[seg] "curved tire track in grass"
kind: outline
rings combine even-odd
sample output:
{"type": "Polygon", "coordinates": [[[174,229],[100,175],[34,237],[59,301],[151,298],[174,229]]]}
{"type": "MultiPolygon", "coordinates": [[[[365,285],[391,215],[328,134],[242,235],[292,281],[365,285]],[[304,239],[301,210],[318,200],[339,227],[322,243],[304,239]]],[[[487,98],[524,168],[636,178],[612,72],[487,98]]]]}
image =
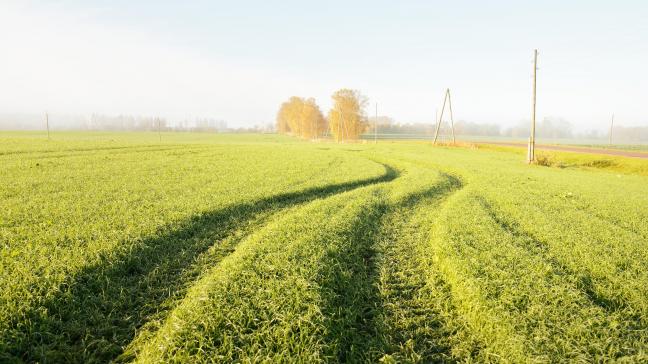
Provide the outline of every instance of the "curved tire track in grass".
{"type": "Polygon", "coordinates": [[[195,265],[199,257],[214,245],[208,259],[203,259],[204,265],[213,265],[229,254],[246,233],[258,226],[276,211],[365,186],[392,180],[399,174],[388,165],[384,165],[385,173],[379,177],[282,194],[257,201],[232,206],[221,210],[204,213],[187,221],[178,229],[172,229],[156,237],[145,239],[126,254],[84,269],[63,285],[57,294],[47,299],[22,317],[17,317],[0,339],[0,360],[12,360],[70,362],[104,362],[116,358],[133,338],[140,327],[152,318],[161,316],[160,310],[165,311],[164,302],[181,297],[187,285],[205,268],[195,265]],[[218,245],[223,240],[226,244],[218,245]]]}
{"type": "Polygon", "coordinates": [[[628,332],[637,328],[623,322],[622,317],[611,313],[611,308],[587,295],[577,277],[565,273],[523,233],[502,224],[502,217],[493,214],[478,191],[469,189],[453,196],[443,210],[442,222],[435,231],[434,243],[435,259],[450,286],[453,304],[466,323],[468,338],[473,337],[482,344],[480,350],[468,356],[477,361],[537,362],[570,361],[597,361],[607,357],[640,362],[645,356],[645,340],[642,332],[628,332]]]}
{"type": "Polygon", "coordinates": [[[524,231],[514,223],[512,223],[502,216],[493,207],[486,199],[480,196],[477,200],[491,219],[499,225],[506,232],[515,238],[515,243],[523,247],[546,261],[553,269],[553,274],[575,277],[574,287],[582,290],[585,296],[589,299],[591,304],[596,305],[611,313],[621,306],[621,303],[612,301],[599,295],[594,289],[592,285],[591,278],[587,275],[578,274],[552,256],[549,251],[548,246],[540,241],[529,233],[524,231]]]}
{"type": "MultiPolygon", "coordinates": [[[[614,328],[605,333],[606,338],[605,345],[597,355],[613,353],[616,358],[621,358],[637,360],[636,355],[642,355],[642,347],[634,347],[628,343],[640,343],[642,339],[642,332],[646,332],[648,328],[641,318],[639,313],[630,309],[631,302],[627,302],[621,297],[612,297],[600,291],[589,272],[576,270],[563,262],[553,254],[549,246],[530,233],[522,229],[515,221],[504,215],[494,207],[484,197],[478,198],[481,205],[488,214],[500,227],[514,238],[516,244],[543,260],[552,268],[551,274],[562,277],[567,285],[571,286],[571,290],[581,295],[582,309],[587,309],[588,306],[597,306],[600,310],[590,310],[590,319],[605,322],[605,327],[614,328]]],[[[596,331],[597,327],[590,330],[596,331]]]]}
{"type": "Polygon", "coordinates": [[[379,274],[378,288],[380,293],[381,311],[379,318],[379,332],[383,339],[382,346],[374,349],[375,356],[371,361],[394,362],[452,362],[452,337],[456,329],[451,322],[457,321],[456,317],[450,317],[454,312],[450,305],[449,288],[432,260],[429,243],[431,226],[436,224],[440,205],[452,194],[463,187],[461,180],[451,175],[442,175],[447,180],[417,196],[412,196],[398,206],[393,206],[383,220],[380,236],[377,243],[379,274]]]}
{"type": "Polygon", "coordinates": [[[199,281],[171,314],[155,336],[133,349],[137,362],[271,362],[353,362],[378,360],[385,352],[381,326],[381,303],[376,250],[386,214],[396,213],[399,207],[412,205],[428,196],[442,194],[452,189],[452,182],[438,174],[421,175],[405,169],[403,175],[389,183],[372,186],[309,204],[269,224],[242,242],[232,254],[199,281]]]}
{"type": "MultiPolygon", "coordinates": [[[[638,224],[636,225],[628,224],[628,221],[608,213],[601,212],[597,207],[589,206],[581,206],[578,205],[575,207],[579,210],[592,216],[596,219],[603,221],[634,236],[639,240],[644,241],[644,246],[648,247],[648,231],[645,227],[641,228],[638,224]]],[[[644,221],[647,217],[643,216],[642,218],[644,221]]],[[[643,221],[638,219],[636,220],[643,221]]]]}
{"type": "Polygon", "coordinates": [[[425,302],[435,297],[423,296],[427,278],[433,273],[422,270],[423,264],[418,258],[429,258],[429,252],[417,250],[427,244],[425,222],[411,220],[417,212],[427,215],[431,210],[416,211],[425,204],[434,210],[440,202],[462,186],[460,180],[453,176],[441,174],[432,186],[400,196],[396,202],[382,204],[380,214],[372,224],[352,235],[352,242],[327,265],[329,269],[320,285],[326,303],[322,310],[326,317],[327,347],[336,362],[418,361],[437,361],[448,358],[445,336],[450,332],[442,321],[441,312],[430,307],[442,301],[425,302]],[[423,253],[425,257],[416,256],[423,253]]]}
{"type": "Polygon", "coordinates": [[[510,200],[500,199],[495,207],[499,218],[523,234],[545,247],[547,254],[553,257],[572,275],[579,277],[579,287],[595,302],[609,311],[625,311],[624,315],[629,318],[628,324],[634,322],[632,331],[644,331],[648,325],[648,296],[646,267],[648,242],[637,234],[626,230],[605,219],[600,218],[579,207],[572,209],[561,209],[545,201],[540,201],[537,207],[525,213],[524,209],[516,208],[510,200]]]}
{"type": "Polygon", "coordinates": [[[136,361],[148,363],[165,362],[230,362],[287,361],[318,362],[331,360],[335,356],[326,341],[327,333],[322,306],[322,283],[335,268],[333,263],[364,235],[375,230],[376,221],[384,208],[379,184],[340,194],[302,206],[279,218],[273,220],[243,241],[234,252],[201,278],[189,291],[187,295],[171,313],[155,336],[131,351],[136,353],[136,361]]]}

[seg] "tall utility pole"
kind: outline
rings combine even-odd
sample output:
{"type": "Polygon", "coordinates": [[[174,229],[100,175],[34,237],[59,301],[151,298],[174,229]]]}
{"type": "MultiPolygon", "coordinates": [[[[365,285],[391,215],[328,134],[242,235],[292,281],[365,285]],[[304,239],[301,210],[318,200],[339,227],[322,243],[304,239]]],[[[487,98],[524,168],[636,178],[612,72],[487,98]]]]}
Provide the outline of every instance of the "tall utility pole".
{"type": "Polygon", "coordinates": [[[375,108],[375,112],[374,129],[374,144],[377,144],[377,130],[378,112],[378,105],[376,101],[375,108]]]}
{"type": "Polygon", "coordinates": [[[609,134],[609,145],[612,145],[612,136],[614,121],[614,114],[612,114],[611,124],[609,134]]]}
{"type": "Polygon", "coordinates": [[[535,159],[535,135],[536,113],[536,92],[537,70],[537,62],[538,52],[536,48],[534,51],[533,82],[533,95],[532,106],[531,129],[531,134],[529,140],[528,151],[528,155],[527,159],[528,163],[532,163],[535,159]]]}
{"type": "Polygon", "coordinates": [[[50,139],[50,132],[48,118],[48,114],[46,111],[45,115],[46,125],[47,133],[47,137],[49,141],[50,139]]]}
{"type": "Polygon", "coordinates": [[[161,119],[159,118],[157,118],[157,126],[159,138],[159,142],[163,141],[161,139],[161,119]]]}

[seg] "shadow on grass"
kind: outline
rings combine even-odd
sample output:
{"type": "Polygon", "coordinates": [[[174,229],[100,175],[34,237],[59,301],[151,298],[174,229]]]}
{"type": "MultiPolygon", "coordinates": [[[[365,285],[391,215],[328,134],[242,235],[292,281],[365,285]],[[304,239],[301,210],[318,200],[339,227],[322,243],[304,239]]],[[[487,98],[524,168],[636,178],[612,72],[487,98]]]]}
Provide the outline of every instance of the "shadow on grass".
{"type": "Polygon", "coordinates": [[[368,360],[367,349],[381,344],[374,342],[380,339],[377,329],[375,319],[379,314],[380,307],[378,292],[375,283],[378,278],[378,270],[376,264],[375,242],[380,230],[382,216],[386,213],[388,206],[384,203],[378,203],[363,211],[358,217],[348,242],[343,249],[330,252],[322,266],[320,288],[324,303],[322,311],[325,316],[327,349],[326,356],[336,362],[359,362],[368,360]]]}
{"type": "MultiPolygon", "coordinates": [[[[371,184],[389,181],[397,177],[398,173],[390,166],[384,165],[386,173],[374,178],[292,192],[199,215],[183,223],[180,227],[170,227],[154,237],[144,239],[126,253],[104,259],[101,263],[87,268],[78,273],[62,286],[59,292],[12,323],[10,330],[0,334],[0,340],[7,351],[0,353],[0,361],[81,362],[107,362],[117,358],[143,325],[148,321],[164,312],[163,304],[171,298],[181,297],[189,283],[195,280],[200,271],[195,266],[198,257],[219,241],[243,229],[261,216],[285,208],[371,184]]],[[[211,266],[234,249],[235,243],[231,243],[218,257],[207,262],[211,266]]]]}
{"type": "Polygon", "coordinates": [[[403,208],[412,208],[424,199],[435,197],[440,201],[462,186],[460,179],[450,175],[444,175],[445,181],[418,193],[412,193],[393,205],[380,203],[365,211],[360,215],[346,248],[331,254],[327,259],[322,272],[323,279],[319,282],[324,300],[323,312],[325,317],[327,335],[326,339],[328,351],[325,356],[332,358],[337,362],[378,362],[381,357],[390,350],[391,345],[382,331],[383,326],[379,320],[383,317],[383,305],[378,288],[380,275],[377,259],[377,243],[388,214],[393,213],[403,208]]]}

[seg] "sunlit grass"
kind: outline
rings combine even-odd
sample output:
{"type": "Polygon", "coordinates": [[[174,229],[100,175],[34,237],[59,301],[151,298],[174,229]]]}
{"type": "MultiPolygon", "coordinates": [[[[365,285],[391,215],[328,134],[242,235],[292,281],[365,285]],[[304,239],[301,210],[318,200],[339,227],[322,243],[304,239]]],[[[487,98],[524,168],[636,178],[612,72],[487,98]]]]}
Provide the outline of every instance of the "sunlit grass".
{"type": "Polygon", "coordinates": [[[311,143],[274,135],[212,135],[168,134],[160,144],[155,133],[62,133],[49,141],[28,133],[3,133],[0,160],[3,164],[0,209],[0,301],[0,359],[33,361],[246,362],[377,362],[479,361],[483,362],[645,361],[648,347],[648,160],[556,152],[548,153],[548,166],[526,165],[523,151],[503,147],[433,146],[427,142],[311,143]]]}

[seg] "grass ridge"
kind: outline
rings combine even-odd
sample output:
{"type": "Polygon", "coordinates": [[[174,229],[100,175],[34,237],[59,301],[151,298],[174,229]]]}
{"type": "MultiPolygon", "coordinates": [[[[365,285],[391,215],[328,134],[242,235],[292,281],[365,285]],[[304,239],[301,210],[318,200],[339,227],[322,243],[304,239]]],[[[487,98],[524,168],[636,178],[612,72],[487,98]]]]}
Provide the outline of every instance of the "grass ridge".
{"type": "MultiPolygon", "coordinates": [[[[216,211],[204,213],[189,220],[179,229],[168,231],[144,240],[126,256],[120,256],[85,269],[63,284],[58,294],[45,300],[22,317],[16,318],[1,338],[4,353],[0,357],[28,360],[83,361],[104,361],[116,358],[142,325],[153,315],[159,315],[158,306],[165,300],[184,290],[184,286],[196,277],[180,274],[217,241],[221,241],[260,214],[278,210],[366,186],[392,180],[398,176],[398,172],[389,165],[383,165],[386,171],[378,177],[281,194],[256,201],[232,206],[216,211]],[[26,323],[32,330],[19,329],[26,323]]],[[[223,246],[223,253],[232,252],[233,246],[223,246]]]]}

